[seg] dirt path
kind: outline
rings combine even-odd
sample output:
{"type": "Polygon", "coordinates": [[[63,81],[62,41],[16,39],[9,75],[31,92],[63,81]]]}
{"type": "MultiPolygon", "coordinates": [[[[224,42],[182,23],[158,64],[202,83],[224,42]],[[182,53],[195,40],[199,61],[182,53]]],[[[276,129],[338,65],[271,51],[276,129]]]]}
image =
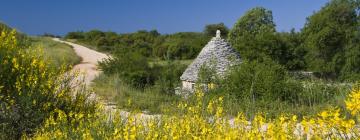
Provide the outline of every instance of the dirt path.
{"type": "MultiPolygon", "coordinates": [[[[110,56],[103,53],[101,53],[78,44],[60,40],[59,38],[53,38],[54,41],[59,41],[57,42],[65,43],[71,46],[72,46],[75,51],[76,54],[82,58],[82,59],[81,63],[74,66],[72,70],[73,71],[79,71],[81,75],[79,79],[83,78],[85,83],[89,86],[91,83],[102,71],[98,69],[97,64],[98,66],[98,62],[103,61],[101,60],[110,58],[110,56]]],[[[101,102],[105,105],[105,111],[106,111],[110,114],[116,110],[119,111],[119,115],[125,117],[129,116],[130,113],[126,111],[116,109],[116,105],[107,101],[102,100],[101,102]]],[[[144,119],[148,119],[156,117],[158,117],[161,115],[149,115],[141,113],[140,114],[139,118],[144,119]]],[[[93,94],[89,97],[93,99],[98,99],[95,94],[93,94]]]]}
{"type": "Polygon", "coordinates": [[[109,56],[103,53],[98,52],[90,49],[86,47],[73,43],[65,41],[63,41],[58,38],[53,38],[54,41],[56,41],[64,43],[72,46],[75,51],[76,54],[82,58],[82,61],[78,64],[73,67],[73,71],[79,71],[82,76],[83,79],[84,77],[84,83],[85,81],[86,85],[90,85],[91,83],[101,72],[97,67],[98,63],[104,59],[110,58],[109,57],[109,56]]]}
{"type": "MultiPolygon", "coordinates": [[[[105,54],[88,48],[81,45],[70,42],[60,40],[59,38],[53,38],[54,41],[56,41],[67,44],[73,47],[74,50],[76,54],[80,57],[81,57],[81,62],[73,67],[72,72],[79,72],[80,75],[75,79],[74,83],[76,84],[80,81],[81,81],[85,82],[86,86],[90,86],[90,85],[95,78],[100,75],[102,71],[98,68],[98,63],[103,60],[106,59],[110,58],[110,56],[105,54]]],[[[104,105],[106,111],[111,112],[115,110],[117,106],[113,103],[109,102],[105,100],[102,100],[96,96],[96,93],[92,93],[89,98],[91,100],[97,100],[104,105]]]]}

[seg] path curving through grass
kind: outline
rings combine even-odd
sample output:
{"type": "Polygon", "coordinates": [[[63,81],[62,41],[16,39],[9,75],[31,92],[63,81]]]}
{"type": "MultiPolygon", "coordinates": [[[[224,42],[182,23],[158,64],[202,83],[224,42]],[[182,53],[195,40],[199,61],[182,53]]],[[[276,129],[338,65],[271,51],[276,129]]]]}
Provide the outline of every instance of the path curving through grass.
{"type": "Polygon", "coordinates": [[[59,41],[57,42],[65,43],[73,47],[74,50],[77,55],[82,58],[81,62],[73,67],[73,71],[78,71],[83,75],[84,81],[87,84],[85,85],[90,85],[93,80],[101,73],[101,70],[98,69],[98,62],[102,61],[102,60],[110,58],[110,56],[106,55],[106,54],[95,51],[84,46],[69,42],[60,40],[59,38],[53,38],[54,41],[59,41]]]}

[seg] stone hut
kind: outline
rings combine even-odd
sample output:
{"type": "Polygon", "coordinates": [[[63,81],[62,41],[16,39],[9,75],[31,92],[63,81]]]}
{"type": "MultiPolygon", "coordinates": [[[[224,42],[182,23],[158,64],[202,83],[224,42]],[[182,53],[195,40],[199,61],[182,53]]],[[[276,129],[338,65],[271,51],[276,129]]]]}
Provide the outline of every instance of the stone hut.
{"type": "Polygon", "coordinates": [[[182,82],[182,88],[180,88],[184,91],[190,91],[190,92],[194,91],[196,81],[198,80],[198,74],[200,70],[200,68],[204,65],[210,64],[212,62],[216,63],[214,64],[213,65],[216,72],[220,77],[224,75],[228,69],[228,67],[237,64],[241,63],[241,61],[239,53],[233,48],[232,48],[230,44],[220,37],[220,32],[221,31],[217,30],[216,35],[216,37],[213,37],[201,51],[195,60],[189,65],[180,78],[182,82]]]}

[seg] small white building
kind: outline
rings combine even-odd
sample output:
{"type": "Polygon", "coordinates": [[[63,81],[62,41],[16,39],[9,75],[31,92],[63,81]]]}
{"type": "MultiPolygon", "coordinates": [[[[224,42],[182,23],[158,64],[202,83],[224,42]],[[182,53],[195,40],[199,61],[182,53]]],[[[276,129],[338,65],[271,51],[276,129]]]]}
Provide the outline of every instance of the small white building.
{"type": "Polygon", "coordinates": [[[224,76],[229,67],[230,66],[241,63],[241,61],[239,53],[233,48],[232,48],[230,44],[220,37],[220,32],[221,31],[217,30],[215,38],[214,36],[201,51],[195,60],[189,65],[180,78],[182,82],[182,90],[184,91],[188,91],[193,92],[195,88],[195,84],[198,79],[198,74],[200,70],[200,68],[204,65],[210,64],[212,62],[209,62],[215,60],[215,69],[216,73],[220,76],[224,76]]]}

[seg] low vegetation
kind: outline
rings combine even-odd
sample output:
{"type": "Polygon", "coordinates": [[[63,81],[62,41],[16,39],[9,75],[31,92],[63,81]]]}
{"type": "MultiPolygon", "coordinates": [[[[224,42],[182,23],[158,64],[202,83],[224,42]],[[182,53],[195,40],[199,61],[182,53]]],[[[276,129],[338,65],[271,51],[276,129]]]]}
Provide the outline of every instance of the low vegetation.
{"type": "MultiPolygon", "coordinates": [[[[347,84],[342,84],[339,82],[348,81],[356,81],[356,74],[350,79],[340,77],[341,73],[358,73],[356,65],[353,61],[356,57],[352,56],[348,58],[339,58],[339,62],[345,63],[335,65],[340,67],[348,65],[347,61],[351,62],[351,67],[346,67],[347,70],[340,73],[334,71],[332,75],[325,71],[315,71],[319,77],[311,79],[298,79],[289,75],[289,70],[295,71],[311,70],[315,70],[307,60],[310,54],[314,53],[306,43],[311,40],[301,37],[309,31],[297,33],[293,31],[289,33],[280,33],[276,32],[271,11],[258,7],[251,10],[241,17],[234,27],[229,33],[229,40],[236,49],[238,49],[244,61],[240,66],[234,68],[230,74],[222,80],[219,79],[200,81],[199,84],[213,84],[218,85],[214,91],[210,91],[206,96],[208,101],[219,96],[224,96],[225,100],[225,108],[229,114],[234,115],[238,112],[244,112],[247,117],[251,117],[261,110],[267,113],[268,117],[272,117],[282,113],[291,113],[301,115],[314,115],[319,110],[335,105],[340,106],[344,106],[343,100],[346,94],[351,88],[351,83],[347,84]],[[253,28],[247,28],[249,25],[257,25],[253,28]]],[[[152,90],[152,92],[160,92],[154,95],[162,95],[167,96],[168,93],[174,93],[174,88],[179,86],[179,78],[184,68],[177,69],[181,65],[173,65],[167,68],[176,73],[170,74],[162,70],[156,65],[149,65],[149,60],[154,60],[154,56],[149,54],[144,54],[144,50],[131,47],[114,46],[112,51],[113,59],[103,62],[100,66],[104,70],[104,74],[110,77],[115,74],[119,81],[123,81],[130,88],[150,89],[154,87],[165,87],[166,90],[152,90]],[[166,82],[161,82],[164,77],[166,82]]],[[[321,16],[329,18],[331,11],[327,9],[340,10],[347,6],[346,14],[353,15],[348,17],[350,21],[355,22],[350,26],[357,26],[358,21],[353,16],[357,12],[351,1],[332,1],[310,18],[304,28],[307,30],[313,31],[309,26],[315,22],[322,22],[314,19],[320,13],[328,13],[321,16]]],[[[129,40],[127,46],[136,45],[138,41],[142,40],[141,35],[147,36],[146,40],[151,42],[161,35],[153,31],[148,32],[140,32],[129,35],[135,37],[129,40]]],[[[228,30],[222,25],[208,25],[203,33],[198,33],[210,37],[209,32],[215,32],[208,29],[217,28],[228,30]]],[[[146,52],[151,52],[157,49],[158,46],[150,46],[146,52]]],[[[129,94],[127,99],[132,97],[137,98],[136,102],[143,102],[134,94],[129,94]]],[[[337,41],[344,46],[348,46],[347,41],[337,41]]],[[[216,77],[211,75],[211,73],[205,73],[205,77],[216,77]]],[[[339,26],[344,24],[334,22],[334,26],[339,26]]],[[[143,108],[152,108],[150,101],[148,106],[143,108]]],[[[95,86],[101,90],[96,81],[95,86]]],[[[91,32],[80,34],[91,35],[91,32]]],[[[351,30],[351,32],[357,32],[357,30],[351,30]]],[[[339,34],[333,37],[341,37],[339,34]]],[[[311,60],[317,61],[317,57],[311,60]]],[[[146,94],[150,97],[154,94],[146,94]]],[[[180,40],[172,42],[181,42],[181,38],[180,40]]],[[[180,50],[184,47],[178,46],[180,50]]],[[[350,36],[351,40],[355,36],[350,36]]],[[[346,27],[351,29],[354,27],[346,27]]],[[[126,39],[119,39],[123,41],[126,39]]]]}
{"type": "Polygon", "coordinates": [[[97,30],[93,30],[86,32],[80,32],[82,31],[68,33],[64,38],[70,41],[82,44],[91,48],[104,52],[114,54],[117,49],[129,48],[133,50],[144,56],[152,59],[167,60],[194,59],[199,52],[200,52],[202,48],[207,42],[215,33],[218,28],[222,29],[224,33],[228,32],[228,28],[222,23],[218,24],[210,24],[204,29],[204,33],[190,32],[184,32],[169,34],[162,35],[155,30],[147,31],[143,30],[133,33],[123,34],[119,34],[112,32],[104,32],[97,30]]]}
{"type": "MultiPolygon", "coordinates": [[[[160,95],[167,96],[174,93],[176,87],[180,86],[179,78],[186,66],[172,63],[194,58],[205,44],[215,33],[216,29],[221,29],[224,37],[228,34],[227,38],[234,48],[238,50],[243,60],[242,64],[232,69],[224,79],[211,78],[217,76],[210,73],[202,73],[205,79],[198,81],[198,85],[205,84],[216,85],[216,88],[208,92],[205,96],[205,102],[223,95],[224,99],[224,108],[229,115],[234,115],[238,112],[242,112],[248,117],[254,117],[258,111],[262,111],[269,117],[274,117],[282,113],[290,113],[300,115],[314,115],[320,110],[333,106],[344,106],[343,100],[353,84],[360,79],[358,78],[360,63],[357,63],[359,46],[358,34],[359,30],[353,29],[360,27],[359,16],[355,2],[350,0],[333,0],[308,18],[303,30],[299,32],[277,32],[271,11],[261,7],[254,8],[245,13],[230,30],[223,24],[217,24],[207,25],[202,33],[177,33],[169,35],[162,35],[154,31],[143,31],[127,34],[119,34],[98,31],[80,32],[71,32],[66,37],[101,48],[101,40],[105,39],[109,43],[106,51],[113,55],[113,59],[103,62],[100,66],[104,71],[104,78],[117,77],[122,84],[126,83],[126,88],[137,89],[149,98],[160,95]],[[300,79],[291,75],[291,72],[313,71],[314,75],[310,78],[300,79]],[[328,31],[331,27],[336,28],[334,33],[328,31]],[[164,60],[169,64],[163,65],[164,60]]],[[[153,103],[146,104],[147,99],[138,98],[138,94],[127,94],[127,98],[115,98],[115,102],[120,102],[119,106],[124,107],[120,104],[133,97],[135,102],[144,103],[141,108],[157,112],[161,112],[160,108],[153,108],[153,103]]],[[[94,86],[101,92],[101,88],[110,88],[100,82],[95,82],[94,86]]],[[[115,94],[111,96],[125,95],[118,90],[117,92],[107,92],[106,95],[115,94]]],[[[175,104],[179,99],[171,98],[175,104]]],[[[168,98],[162,101],[169,103],[168,98]]]]}
{"type": "Polygon", "coordinates": [[[52,38],[48,37],[30,37],[31,46],[34,46],[30,48],[33,49],[38,49],[44,52],[44,59],[50,63],[53,67],[58,68],[62,65],[72,66],[76,64],[80,63],[81,59],[79,56],[77,56],[72,47],[66,44],[54,41],[52,38]]]}
{"type": "Polygon", "coordinates": [[[148,58],[165,60],[194,59],[210,38],[214,36],[217,29],[221,29],[223,38],[227,38],[234,48],[237,49],[243,59],[250,61],[262,61],[262,59],[270,59],[285,67],[288,71],[311,71],[317,73],[317,76],[323,79],[345,82],[355,82],[359,79],[360,67],[358,61],[360,60],[359,53],[360,47],[359,34],[359,4],[354,0],[332,0],[319,10],[307,18],[306,22],[302,30],[298,32],[292,30],[289,32],[280,32],[276,31],[276,24],[273,20],[272,11],[261,7],[256,7],[251,9],[238,19],[233,28],[228,29],[223,23],[206,25],[203,32],[184,32],[162,35],[155,30],[149,31],[140,31],[133,33],[123,34],[119,34],[112,32],[103,32],[98,30],[94,30],[87,32],[70,32],[64,38],[71,39],[93,46],[99,50],[108,52],[113,54],[118,49],[129,48],[148,58]]]}
{"type": "Polygon", "coordinates": [[[179,103],[177,108],[183,114],[179,116],[161,116],[153,118],[142,118],[136,114],[132,114],[126,117],[114,114],[111,120],[106,116],[98,112],[88,117],[85,115],[75,115],[76,121],[69,121],[67,114],[61,111],[57,111],[59,117],[47,119],[43,128],[38,130],[33,139],[39,139],[51,137],[55,139],[358,139],[360,134],[359,129],[356,124],[359,120],[359,101],[360,93],[358,89],[354,89],[345,101],[346,103],[346,109],[335,108],[319,112],[317,116],[311,117],[301,117],[290,114],[283,114],[276,118],[272,119],[266,118],[261,112],[250,120],[246,119],[243,113],[239,112],[237,116],[233,118],[228,118],[223,114],[225,113],[222,107],[223,98],[221,97],[214,99],[207,104],[202,103],[204,94],[200,92],[196,93],[197,102],[193,105],[189,105],[185,103],[179,103]],[[348,115],[342,112],[348,113],[348,115]]]}
{"type": "Polygon", "coordinates": [[[87,32],[71,32],[66,37],[111,54],[112,58],[101,62],[99,66],[104,73],[96,78],[92,87],[95,92],[108,100],[115,102],[120,109],[130,111],[130,115],[122,115],[118,111],[108,115],[100,102],[89,100],[89,91],[83,86],[73,87],[72,79],[76,78],[76,74],[68,73],[69,67],[63,65],[76,64],[79,60],[67,45],[53,42],[48,38],[30,38],[23,34],[13,31],[5,25],[0,24],[0,139],[360,139],[360,85],[355,83],[359,80],[360,70],[360,39],[359,2],[354,0],[332,0],[308,18],[304,28],[299,32],[276,32],[271,11],[261,7],[253,8],[240,18],[233,28],[229,30],[222,24],[207,25],[203,33],[178,33],[167,35],[161,35],[155,30],[124,34],[94,30],[87,32]],[[221,78],[210,68],[204,67],[200,73],[195,93],[185,98],[175,95],[175,88],[180,86],[179,78],[191,59],[195,57],[213,34],[215,28],[223,29],[223,33],[228,32],[228,40],[240,53],[243,60],[240,65],[231,67],[228,74],[221,78]],[[298,78],[291,75],[293,71],[315,71],[315,76],[308,78],[298,78]],[[145,117],[134,112],[161,114],[156,116],[145,117]],[[205,90],[202,85],[212,85],[205,90]],[[37,51],[40,46],[45,53],[37,51]]]}
{"type": "Polygon", "coordinates": [[[306,115],[316,115],[318,111],[331,106],[344,106],[343,100],[351,88],[351,85],[344,85],[340,83],[332,83],[323,81],[319,79],[306,79],[300,80],[293,77],[288,73],[284,67],[269,60],[264,61],[266,62],[259,62],[253,61],[249,62],[245,61],[240,65],[233,68],[229,74],[224,78],[216,81],[208,80],[209,84],[214,82],[218,86],[208,92],[205,96],[209,100],[220,96],[224,97],[224,109],[231,115],[235,115],[239,112],[243,112],[245,116],[251,118],[259,112],[263,112],[266,117],[272,118],[277,116],[278,114],[287,113],[295,114],[299,116],[306,115]]]}
{"type": "Polygon", "coordinates": [[[180,86],[179,76],[180,76],[187,66],[188,60],[184,62],[180,61],[169,61],[154,62],[139,54],[132,53],[125,49],[116,53],[113,58],[100,63],[100,68],[105,72],[95,79],[92,87],[97,94],[102,95],[102,97],[109,99],[117,104],[119,108],[130,110],[137,110],[148,111],[151,113],[161,113],[163,109],[173,106],[177,101],[181,99],[180,97],[175,95],[175,88],[180,86]],[[129,101],[133,102],[131,106],[126,105],[129,101]]]}
{"type": "Polygon", "coordinates": [[[48,118],[57,116],[56,111],[60,110],[68,114],[80,113],[87,114],[91,112],[94,113],[94,104],[91,102],[85,102],[87,94],[85,90],[77,89],[79,90],[74,90],[70,82],[76,76],[72,74],[64,74],[69,69],[66,67],[59,67],[56,69],[50,67],[50,62],[44,60],[41,52],[31,49],[31,46],[19,46],[17,36],[15,31],[10,32],[2,31],[0,37],[0,131],[0,139],[20,139],[21,136],[33,134],[37,128],[41,127],[44,121],[48,118]],[[79,93],[77,95],[75,91],[79,93]]]}
{"type": "Polygon", "coordinates": [[[113,75],[109,76],[102,74],[94,80],[94,83],[92,87],[95,93],[99,95],[108,102],[116,103],[118,109],[129,111],[138,111],[143,112],[147,114],[154,114],[167,113],[164,111],[169,111],[176,112],[176,106],[178,101],[183,100],[182,98],[173,94],[164,94],[160,87],[157,86],[149,87],[142,89],[135,88],[127,84],[123,81],[119,80],[118,75],[113,75]]]}

